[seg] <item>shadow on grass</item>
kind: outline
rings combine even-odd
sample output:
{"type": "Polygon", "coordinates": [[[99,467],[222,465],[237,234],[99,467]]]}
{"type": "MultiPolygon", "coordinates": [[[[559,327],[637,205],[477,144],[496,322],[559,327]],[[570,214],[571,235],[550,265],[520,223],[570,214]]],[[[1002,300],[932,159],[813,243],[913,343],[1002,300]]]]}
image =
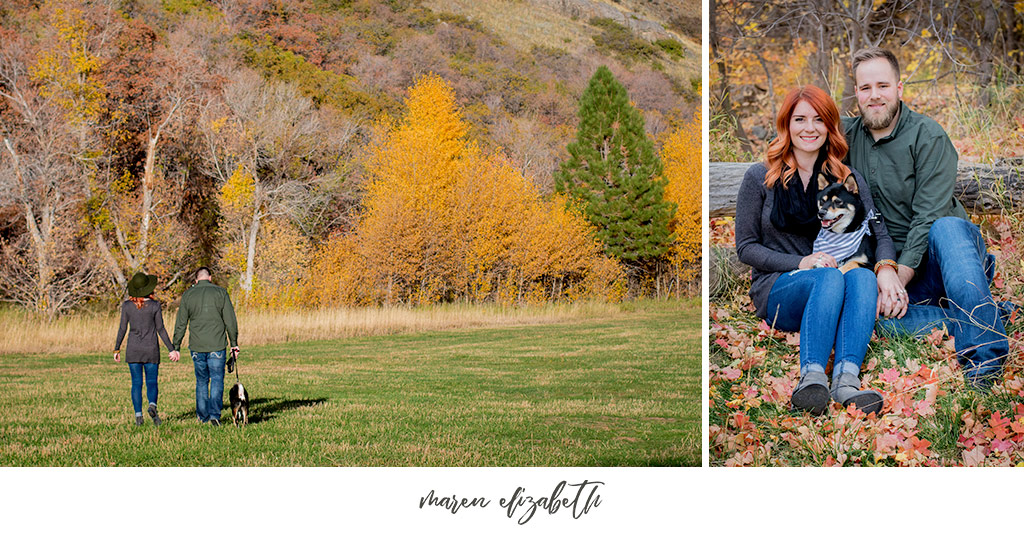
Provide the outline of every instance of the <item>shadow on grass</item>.
{"type": "Polygon", "coordinates": [[[273,419],[279,412],[286,411],[302,407],[319,405],[326,402],[327,398],[308,399],[256,398],[250,402],[250,413],[249,424],[259,423],[273,419]]]}
{"type": "MultiPolygon", "coordinates": [[[[273,419],[281,412],[298,408],[318,405],[326,402],[327,398],[305,399],[261,398],[255,398],[250,401],[250,412],[249,423],[252,424],[264,422],[273,419]]],[[[183,420],[196,418],[194,410],[182,413],[175,418],[183,420]]],[[[225,404],[222,410],[222,420],[231,418],[230,404],[225,404]]]]}

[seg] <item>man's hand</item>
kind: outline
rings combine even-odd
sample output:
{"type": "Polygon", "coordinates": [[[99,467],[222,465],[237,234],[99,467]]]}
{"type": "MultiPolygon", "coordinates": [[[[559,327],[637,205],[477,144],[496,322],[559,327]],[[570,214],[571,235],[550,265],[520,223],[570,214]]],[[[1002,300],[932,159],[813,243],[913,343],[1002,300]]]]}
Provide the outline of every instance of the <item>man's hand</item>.
{"type": "Polygon", "coordinates": [[[913,278],[915,274],[915,270],[908,266],[900,264],[897,270],[900,281],[903,287],[905,288],[913,278]]]}
{"type": "Polygon", "coordinates": [[[120,352],[119,350],[115,350],[114,353],[114,361],[116,362],[120,362],[120,352]]]}
{"type": "Polygon", "coordinates": [[[907,294],[896,271],[890,266],[882,266],[877,273],[878,297],[876,308],[876,314],[889,318],[893,317],[901,318],[905,315],[908,304],[907,294]]]}
{"type": "Polygon", "coordinates": [[[172,351],[169,353],[169,357],[171,361],[175,362],[179,361],[180,357],[180,352],[175,350],[176,351],[172,351]]]}
{"type": "Polygon", "coordinates": [[[233,356],[237,358],[237,357],[240,352],[240,351],[239,347],[235,346],[236,347],[231,347],[231,352],[233,356]]]}

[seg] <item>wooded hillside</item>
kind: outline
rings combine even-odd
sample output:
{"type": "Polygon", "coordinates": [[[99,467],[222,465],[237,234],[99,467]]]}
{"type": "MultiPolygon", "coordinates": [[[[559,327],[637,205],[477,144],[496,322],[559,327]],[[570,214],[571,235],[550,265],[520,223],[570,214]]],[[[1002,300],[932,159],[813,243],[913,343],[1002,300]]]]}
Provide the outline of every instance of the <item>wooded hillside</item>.
{"type": "MultiPolygon", "coordinates": [[[[125,283],[136,270],[159,275],[159,293],[177,297],[195,266],[212,265],[219,281],[253,306],[289,307],[316,303],[324,282],[309,272],[336,254],[340,239],[352,236],[372,208],[363,199],[374,176],[372,160],[407,121],[418,121],[408,89],[434,74],[453,95],[450,107],[427,111],[426,121],[449,115],[466,126],[463,140],[482,154],[475,173],[514,178],[547,203],[553,198],[554,177],[575,135],[579,99],[596,68],[605,64],[629,92],[630,103],[641,112],[646,133],[666,162],[685,162],[679,153],[699,151],[700,3],[657,1],[544,0],[449,2],[398,0],[205,1],[201,0],[13,0],[0,8],[0,298],[51,315],[93,302],[102,306],[122,295],[125,283]]],[[[672,249],[653,274],[627,272],[622,290],[634,294],[691,288],[698,261],[689,246],[672,249]]],[[[510,295],[513,300],[568,298],[563,283],[597,277],[586,273],[539,276],[510,295]]],[[[403,302],[469,299],[468,295],[434,294],[436,280],[415,282],[422,293],[356,293],[385,302],[398,295],[403,302]]],[[[693,190],[679,184],[700,177],[699,161],[665,167],[666,197],[693,190]]],[[[693,203],[677,198],[673,231],[693,219],[693,203]]],[[[499,300],[497,283],[479,288],[472,299],[499,300]]],[[[415,264],[439,260],[417,249],[415,264]]],[[[699,227],[674,235],[689,240],[699,227]]]]}

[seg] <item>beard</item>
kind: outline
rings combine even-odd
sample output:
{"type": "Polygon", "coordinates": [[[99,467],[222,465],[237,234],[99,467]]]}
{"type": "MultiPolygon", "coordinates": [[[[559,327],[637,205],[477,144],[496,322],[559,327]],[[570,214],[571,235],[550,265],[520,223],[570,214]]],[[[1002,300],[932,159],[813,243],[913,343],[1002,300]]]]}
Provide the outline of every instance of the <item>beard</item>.
{"type": "Polygon", "coordinates": [[[899,100],[886,104],[883,110],[872,115],[867,112],[863,106],[860,106],[860,110],[863,120],[863,124],[871,130],[879,130],[884,129],[890,126],[899,110],[899,100]]]}

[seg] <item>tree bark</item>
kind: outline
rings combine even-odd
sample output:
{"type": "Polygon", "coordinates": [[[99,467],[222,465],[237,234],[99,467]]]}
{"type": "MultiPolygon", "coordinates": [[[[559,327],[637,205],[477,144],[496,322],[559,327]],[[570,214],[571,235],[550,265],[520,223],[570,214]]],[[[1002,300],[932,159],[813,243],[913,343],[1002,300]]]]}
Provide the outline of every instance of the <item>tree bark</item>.
{"type": "Polygon", "coordinates": [[[257,190],[254,202],[253,215],[249,230],[247,241],[246,270],[240,283],[240,285],[248,298],[252,292],[254,273],[254,263],[256,251],[256,245],[262,216],[260,208],[260,198],[259,185],[257,185],[257,190]]]}
{"type": "Polygon", "coordinates": [[[94,232],[96,237],[97,245],[99,246],[100,252],[109,269],[111,274],[120,287],[124,288],[127,283],[126,277],[119,266],[104,238],[102,232],[98,226],[94,226],[94,232]]]}
{"type": "Polygon", "coordinates": [[[140,225],[140,238],[138,250],[135,256],[140,268],[144,268],[148,259],[149,245],[149,234],[151,226],[151,218],[153,199],[153,176],[155,164],[156,146],[160,135],[158,131],[157,134],[148,138],[142,183],[142,219],[140,225]]]}

